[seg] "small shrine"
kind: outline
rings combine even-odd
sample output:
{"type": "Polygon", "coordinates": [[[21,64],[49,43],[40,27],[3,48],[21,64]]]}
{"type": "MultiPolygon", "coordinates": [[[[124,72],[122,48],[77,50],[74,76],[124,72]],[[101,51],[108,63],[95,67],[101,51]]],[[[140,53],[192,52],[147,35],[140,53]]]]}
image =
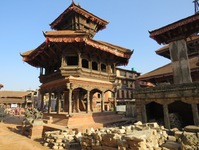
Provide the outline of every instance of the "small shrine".
{"type": "Polygon", "coordinates": [[[67,120],[70,118],[77,118],[81,123],[81,118],[83,118],[83,114],[90,114],[90,121],[99,122],[96,120],[93,121],[93,116],[99,116],[106,122],[115,119],[110,119],[101,116],[102,114],[107,116],[109,114],[115,115],[114,110],[116,106],[117,84],[115,81],[116,77],[116,66],[127,65],[133,51],[104,41],[94,40],[94,37],[97,32],[106,28],[108,22],[105,20],[98,17],[72,2],[73,3],[50,24],[52,31],[43,32],[45,39],[45,41],[35,49],[25,52],[21,54],[23,61],[36,68],[40,68],[40,74],[39,79],[41,83],[40,89],[41,97],[41,110],[47,109],[43,116],[53,116],[54,120],[54,123],[58,123],[64,125],[68,125],[70,121],[67,120]],[[93,113],[105,112],[99,115],[93,113]]]}

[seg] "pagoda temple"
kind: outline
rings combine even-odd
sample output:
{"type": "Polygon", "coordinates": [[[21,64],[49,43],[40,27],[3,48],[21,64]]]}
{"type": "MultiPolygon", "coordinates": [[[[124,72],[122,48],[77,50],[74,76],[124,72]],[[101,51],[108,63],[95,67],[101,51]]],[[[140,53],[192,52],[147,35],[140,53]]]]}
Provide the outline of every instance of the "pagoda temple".
{"type": "Polygon", "coordinates": [[[156,87],[144,89],[134,90],[134,98],[136,98],[137,114],[138,114],[137,119],[144,122],[157,121],[165,126],[170,129],[175,127],[182,128],[187,125],[199,125],[199,85],[198,80],[199,68],[198,63],[199,59],[198,57],[199,47],[198,43],[199,41],[199,37],[197,34],[199,30],[199,12],[193,15],[158,29],[150,32],[150,37],[160,44],[168,44],[155,52],[158,54],[171,60],[171,63],[156,69],[137,78],[140,81],[145,81],[153,83],[156,87]]]}
{"type": "Polygon", "coordinates": [[[41,83],[40,89],[41,97],[41,109],[47,108],[46,114],[53,116],[53,114],[59,115],[63,114],[70,117],[80,113],[89,113],[109,111],[114,111],[116,104],[116,98],[118,85],[115,81],[116,77],[116,66],[127,65],[133,51],[126,48],[105,42],[93,39],[97,32],[106,28],[108,22],[96,16],[72,2],[73,3],[50,24],[52,31],[47,31],[43,33],[45,41],[35,49],[25,52],[21,54],[23,61],[36,68],[40,68],[40,74],[39,78],[41,83]],[[46,96],[49,99],[46,101],[46,96]]]}

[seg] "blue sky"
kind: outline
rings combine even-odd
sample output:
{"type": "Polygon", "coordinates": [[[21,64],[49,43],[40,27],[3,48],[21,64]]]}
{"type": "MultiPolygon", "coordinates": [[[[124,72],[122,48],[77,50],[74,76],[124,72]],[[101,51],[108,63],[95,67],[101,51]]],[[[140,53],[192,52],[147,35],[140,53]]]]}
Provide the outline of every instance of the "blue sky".
{"type": "MultiPolygon", "coordinates": [[[[107,28],[98,32],[93,39],[104,41],[133,50],[134,48],[134,52],[127,66],[121,66],[122,68],[127,69],[135,68],[135,70],[143,74],[170,62],[169,60],[155,54],[155,50],[156,50],[163,46],[158,44],[150,38],[148,32],[159,28],[194,14],[194,5],[191,0],[169,0],[165,1],[155,0],[151,1],[131,0],[74,0],[76,4],[80,4],[82,8],[83,8],[103,19],[109,21],[107,28]]],[[[47,31],[51,30],[49,24],[56,18],[71,4],[72,0],[8,0],[0,2],[1,7],[0,12],[1,23],[0,24],[0,65],[1,69],[0,74],[0,83],[4,85],[3,90],[34,90],[39,88],[40,84],[38,77],[39,75],[39,69],[33,67],[22,61],[21,53],[35,48],[41,44],[45,39],[41,31],[47,31]]]]}

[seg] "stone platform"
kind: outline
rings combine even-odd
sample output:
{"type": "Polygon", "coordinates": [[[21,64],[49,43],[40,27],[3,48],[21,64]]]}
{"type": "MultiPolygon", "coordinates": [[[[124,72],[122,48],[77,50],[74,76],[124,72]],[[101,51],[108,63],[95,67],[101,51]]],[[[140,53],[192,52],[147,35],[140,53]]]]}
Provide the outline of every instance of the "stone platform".
{"type": "MultiPolygon", "coordinates": [[[[80,131],[85,131],[85,129],[90,128],[96,129],[98,128],[107,126],[114,123],[129,120],[129,118],[125,118],[124,114],[118,114],[115,112],[100,112],[96,113],[75,113],[71,115],[73,116],[69,116],[66,114],[44,114],[44,118],[52,118],[52,121],[49,121],[52,123],[48,123],[44,125],[49,128],[49,127],[52,128],[53,126],[61,128],[62,126],[67,127],[70,129],[76,129],[80,131]]],[[[46,122],[48,122],[47,120],[46,122]]]]}

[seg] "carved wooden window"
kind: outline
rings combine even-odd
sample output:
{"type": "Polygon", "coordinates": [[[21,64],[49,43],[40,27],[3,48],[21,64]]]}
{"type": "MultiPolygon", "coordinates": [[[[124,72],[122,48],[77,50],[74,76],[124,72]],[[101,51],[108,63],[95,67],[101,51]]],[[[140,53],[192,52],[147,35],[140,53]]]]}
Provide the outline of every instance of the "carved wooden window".
{"type": "Polygon", "coordinates": [[[85,68],[89,68],[89,66],[88,63],[89,65],[88,60],[84,59],[82,59],[82,60],[82,67],[85,68]]]}
{"type": "Polygon", "coordinates": [[[66,56],[66,64],[69,66],[77,66],[78,64],[78,57],[76,56],[66,56]]]}
{"type": "Polygon", "coordinates": [[[122,92],[122,98],[125,98],[125,94],[123,89],[122,92]]]}
{"type": "Polygon", "coordinates": [[[106,72],[106,65],[105,64],[101,64],[101,70],[102,72],[106,72]]]}
{"type": "Polygon", "coordinates": [[[92,62],[92,70],[98,70],[98,64],[96,62],[92,62]]]}

